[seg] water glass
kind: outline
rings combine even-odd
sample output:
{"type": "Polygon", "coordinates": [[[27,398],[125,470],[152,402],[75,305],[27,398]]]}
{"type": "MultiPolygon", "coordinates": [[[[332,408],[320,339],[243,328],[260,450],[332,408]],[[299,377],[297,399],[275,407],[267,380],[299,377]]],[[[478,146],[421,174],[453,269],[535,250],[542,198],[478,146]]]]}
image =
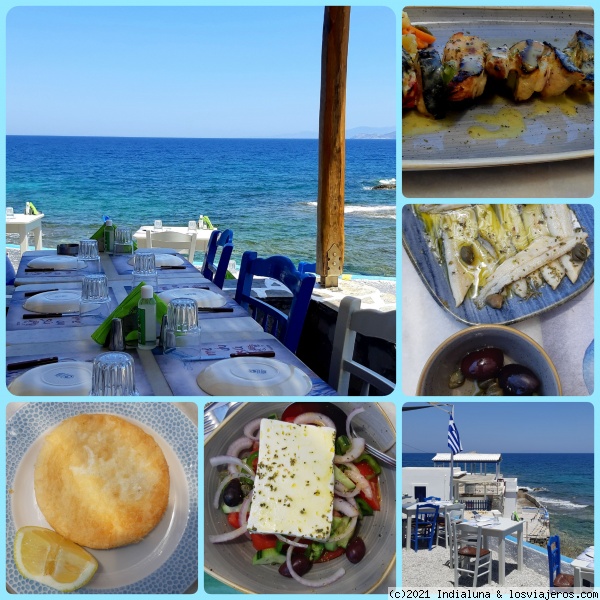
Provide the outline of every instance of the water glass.
{"type": "Polygon", "coordinates": [[[131,228],[127,227],[117,227],[115,231],[114,244],[114,248],[113,255],[125,254],[130,255],[133,253],[133,241],[131,228]]]}
{"type": "Polygon", "coordinates": [[[108,352],[100,355],[94,359],[92,367],[92,383],[91,396],[139,396],[135,386],[134,367],[132,356],[122,352],[108,352]]]}
{"type": "Polygon", "coordinates": [[[163,229],[163,225],[162,220],[155,220],[154,223],[154,230],[156,231],[160,231],[163,229]]]}
{"type": "Polygon", "coordinates": [[[189,360],[200,359],[200,352],[201,330],[198,320],[198,309],[195,300],[188,298],[174,298],[169,304],[167,308],[166,331],[164,338],[164,349],[165,353],[172,352],[180,358],[189,360]]]}
{"type": "Polygon", "coordinates": [[[134,288],[142,282],[155,288],[158,286],[158,276],[155,261],[155,253],[152,252],[136,251],[134,255],[134,261],[132,277],[132,283],[134,288]]]}
{"type": "Polygon", "coordinates": [[[85,261],[88,272],[93,272],[95,273],[100,272],[100,260],[97,240],[89,239],[81,240],[80,239],[78,251],[78,259],[85,261]]]}
{"type": "Polygon", "coordinates": [[[195,220],[190,220],[188,223],[188,233],[196,233],[197,229],[197,224],[195,220]]]}
{"type": "Polygon", "coordinates": [[[103,322],[110,314],[110,299],[107,275],[95,273],[84,276],[82,284],[82,292],[79,306],[80,318],[81,325],[90,325],[97,326],[103,322]]]}
{"type": "Polygon", "coordinates": [[[14,217],[14,208],[12,207],[6,207],[6,218],[9,219],[13,219],[14,217]]]}

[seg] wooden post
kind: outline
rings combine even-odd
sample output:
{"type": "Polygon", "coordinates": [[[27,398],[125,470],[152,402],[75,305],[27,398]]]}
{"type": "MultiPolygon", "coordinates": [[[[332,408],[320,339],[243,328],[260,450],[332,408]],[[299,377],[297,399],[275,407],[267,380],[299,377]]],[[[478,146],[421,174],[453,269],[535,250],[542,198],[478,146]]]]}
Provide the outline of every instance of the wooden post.
{"type": "Polygon", "coordinates": [[[317,272],[321,275],[320,282],[324,287],[337,287],[344,263],[344,195],[345,173],[345,120],[347,57],[349,36],[350,7],[332,6],[325,8],[322,47],[320,110],[319,125],[319,162],[317,224],[317,272]]]}

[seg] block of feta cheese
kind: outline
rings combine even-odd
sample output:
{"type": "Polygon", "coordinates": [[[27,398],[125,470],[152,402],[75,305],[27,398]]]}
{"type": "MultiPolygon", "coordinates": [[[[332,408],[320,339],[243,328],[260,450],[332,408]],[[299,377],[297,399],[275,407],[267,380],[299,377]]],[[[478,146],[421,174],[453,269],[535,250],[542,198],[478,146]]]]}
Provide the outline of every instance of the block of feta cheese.
{"type": "Polygon", "coordinates": [[[336,430],[328,427],[295,424],[271,419],[262,419],[260,427],[259,454],[253,496],[248,518],[248,528],[249,532],[273,533],[319,540],[327,539],[330,535],[333,509],[334,483],[333,463],[336,430]]]}

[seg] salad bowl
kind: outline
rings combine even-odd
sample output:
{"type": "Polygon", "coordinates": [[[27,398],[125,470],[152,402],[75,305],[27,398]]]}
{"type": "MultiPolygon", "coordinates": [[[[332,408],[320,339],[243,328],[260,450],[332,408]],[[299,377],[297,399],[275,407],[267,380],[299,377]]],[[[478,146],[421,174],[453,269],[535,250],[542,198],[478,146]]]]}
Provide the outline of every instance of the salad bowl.
{"type": "MultiPolygon", "coordinates": [[[[357,534],[363,539],[366,547],[366,554],[360,562],[353,564],[343,555],[329,562],[314,565],[305,577],[312,580],[326,579],[342,566],[346,575],[330,585],[316,588],[306,587],[293,579],[279,575],[278,566],[251,564],[256,551],[246,534],[227,542],[211,543],[208,536],[222,534],[232,530],[224,513],[213,507],[213,500],[219,484],[219,469],[211,466],[209,458],[225,454],[230,444],[243,435],[243,427],[254,419],[268,416],[273,413],[280,417],[289,402],[270,403],[264,402],[251,402],[243,405],[225,420],[216,430],[205,438],[204,451],[204,565],[205,573],[240,592],[249,593],[277,594],[310,593],[371,593],[379,587],[394,567],[396,550],[396,471],[383,465],[380,477],[381,495],[381,509],[372,516],[365,516],[358,524],[357,534]]],[[[378,403],[335,402],[347,415],[356,408],[363,407],[365,411],[357,415],[352,422],[355,432],[369,443],[394,456],[395,450],[395,426],[378,403]]]]}

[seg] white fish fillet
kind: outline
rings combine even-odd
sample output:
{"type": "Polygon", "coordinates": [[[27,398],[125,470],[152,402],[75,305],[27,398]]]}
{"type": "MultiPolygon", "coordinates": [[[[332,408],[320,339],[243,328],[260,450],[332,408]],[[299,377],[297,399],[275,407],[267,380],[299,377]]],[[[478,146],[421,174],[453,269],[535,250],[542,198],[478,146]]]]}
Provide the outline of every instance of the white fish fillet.
{"type": "Polygon", "coordinates": [[[570,251],[577,243],[582,242],[588,235],[584,233],[578,233],[566,238],[555,236],[542,236],[533,241],[528,248],[508,259],[498,267],[482,289],[474,301],[478,308],[482,308],[488,296],[499,292],[507,286],[539,269],[544,265],[570,251]]]}

